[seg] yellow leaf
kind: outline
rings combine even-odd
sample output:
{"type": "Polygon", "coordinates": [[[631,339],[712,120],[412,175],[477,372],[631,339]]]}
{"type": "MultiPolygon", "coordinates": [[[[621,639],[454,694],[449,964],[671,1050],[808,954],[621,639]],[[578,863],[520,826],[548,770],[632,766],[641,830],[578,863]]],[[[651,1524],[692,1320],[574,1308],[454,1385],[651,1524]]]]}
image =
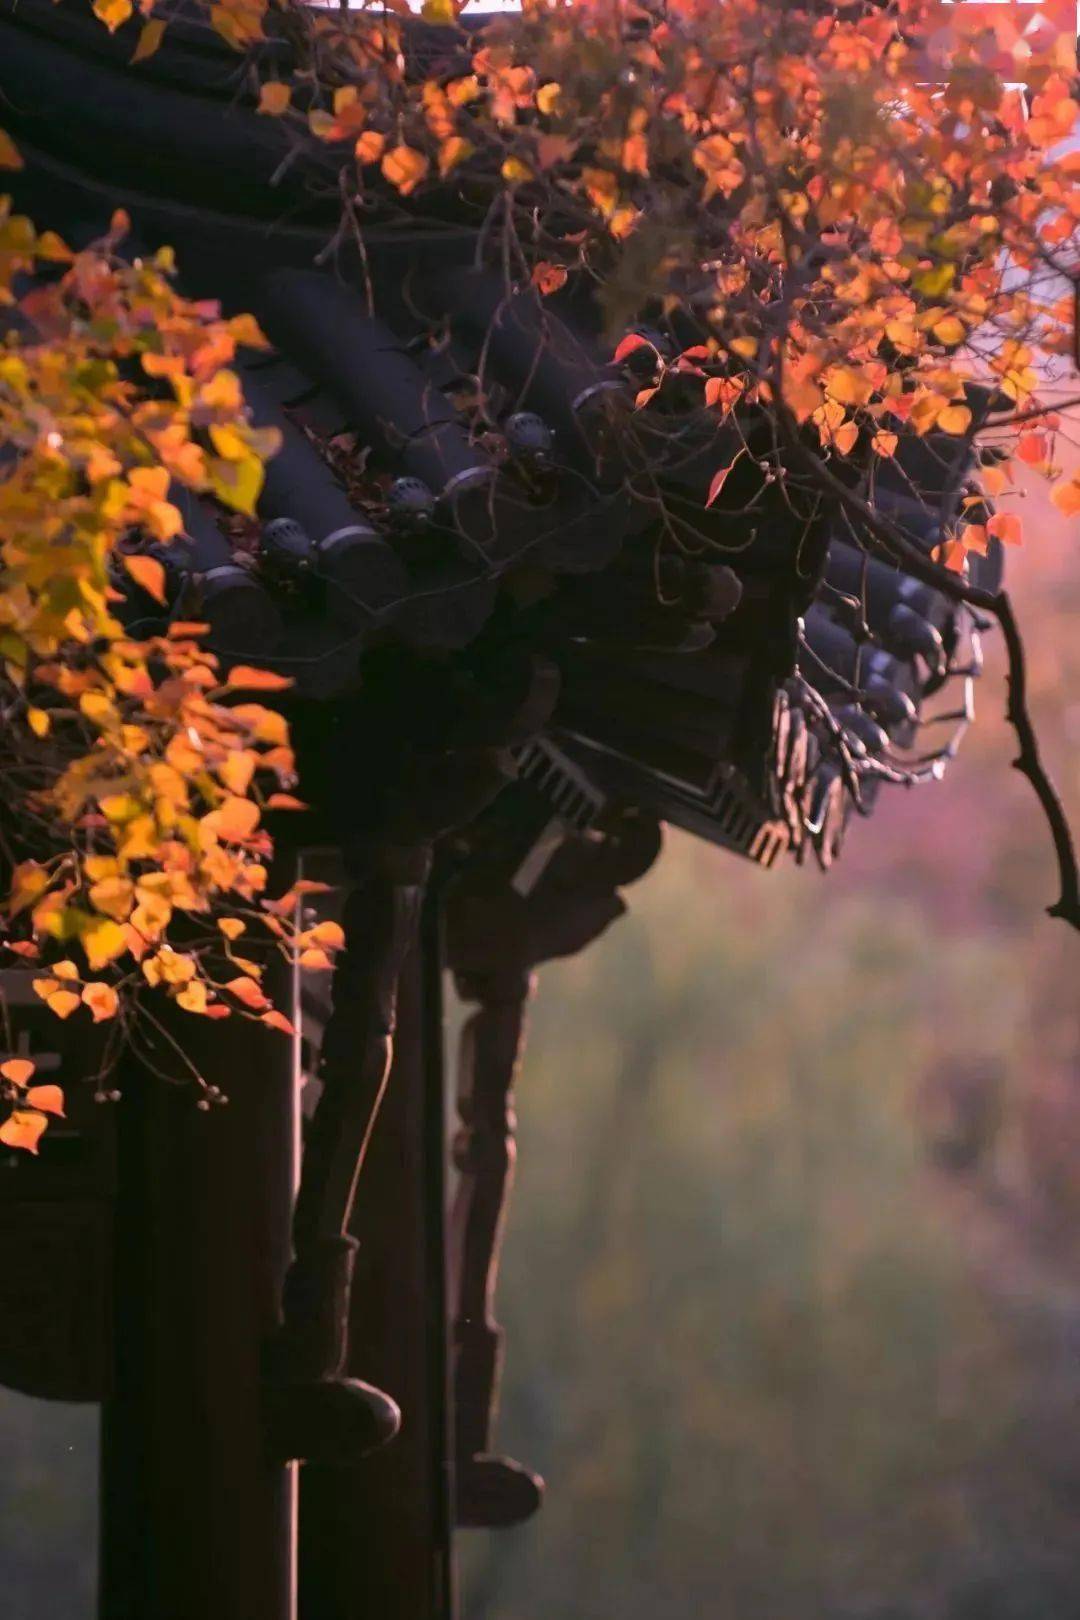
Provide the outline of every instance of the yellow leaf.
{"type": "Polygon", "coordinates": [[[291,100],[291,86],[285,82],[267,81],[261,87],[257,111],[261,114],[276,117],[283,115],[289,108],[291,100]]]}
{"type": "Polygon", "coordinates": [[[62,980],[79,982],[80,972],[75,963],[68,958],[52,965],[50,970],[55,977],[62,980]]]}
{"type": "Polygon", "coordinates": [[[127,950],[127,936],[125,931],[117,922],[107,918],[101,918],[93,921],[81,934],[81,943],[91,969],[96,972],[127,950]]]}
{"type": "Polygon", "coordinates": [[[934,325],[933,334],[939,341],[948,346],[953,347],[963,342],[967,334],[966,328],[961,320],[955,315],[948,315],[934,325]]]}
{"type": "Polygon", "coordinates": [[[106,1021],[116,1015],[119,1007],[119,999],[116,991],[112,986],[100,981],[86,984],[82,992],[82,1001],[91,1011],[95,1023],[106,1021]]]}
{"type": "Polygon", "coordinates": [[[218,918],[217,927],[227,940],[234,941],[246,931],[246,925],[241,919],[233,917],[218,918]]]}
{"type": "Polygon", "coordinates": [[[862,374],[856,370],[845,367],[835,367],[827,376],[825,383],[827,394],[839,403],[846,406],[858,406],[866,404],[874,391],[872,383],[862,374]]]}
{"type": "Polygon", "coordinates": [[[154,55],[161,45],[166,26],[164,19],[151,19],[144,24],[131,60],[133,65],[154,55]]]}
{"type": "Polygon", "coordinates": [[[142,554],[124,555],[122,560],[126,571],[140,588],[162,605],[166,605],[165,582],[166,578],[165,569],[161,562],[150,556],[142,554]]]}
{"type": "Polygon", "coordinates": [[[35,1063],[29,1059],[19,1058],[12,1058],[0,1064],[0,1075],[10,1083],[20,1088],[24,1088],[32,1078],[36,1069],[35,1063]]]}
{"type": "Polygon", "coordinates": [[[0,1127],[0,1141],[9,1148],[25,1150],[33,1154],[38,1152],[37,1144],[47,1125],[47,1118],[42,1114],[16,1109],[0,1127]]]}
{"type": "Polygon", "coordinates": [[[160,837],[154,818],[148,814],[141,814],[125,825],[122,838],[118,842],[118,856],[125,862],[156,857],[159,845],[160,837]]]}
{"type": "Polygon", "coordinates": [[[244,749],[229,753],[218,767],[219,778],[230,791],[241,796],[247,793],[257,762],[257,757],[253,750],[244,749]]]}
{"type": "Polygon", "coordinates": [[[543,115],[548,116],[554,112],[562,92],[562,88],[559,83],[552,81],[542,86],[537,90],[536,97],[537,108],[543,115]]]}
{"type": "Polygon", "coordinates": [[[111,822],[122,825],[134,820],[139,815],[141,808],[139,801],[129,794],[104,795],[98,800],[102,814],[111,822]]]}
{"type": "Polygon", "coordinates": [[[36,862],[29,860],[16,865],[12,878],[12,883],[6,909],[11,916],[17,915],[29,906],[35,904],[48,888],[50,879],[47,872],[36,862]]]}
{"type": "Polygon", "coordinates": [[[527,182],[533,178],[533,172],[522,160],[515,156],[511,156],[504,161],[501,172],[503,179],[512,184],[527,182]]]}
{"type": "Polygon", "coordinates": [[[172,916],[172,907],[169,902],[160,896],[151,893],[143,895],[131,915],[131,925],[147,940],[157,940],[168,925],[172,916]]]}
{"type": "Polygon", "coordinates": [[[963,405],[950,405],[941,411],[937,419],[936,425],[939,430],[946,433],[959,435],[965,433],[970,425],[972,413],[968,407],[963,405]]]}
{"type": "Polygon", "coordinates": [[[82,693],[79,702],[80,710],[85,717],[97,725],[105,725],[117,718],[116,710],[110,698],[103,692],[94,690],[82,693]]]}
{"type": "Polygon", "coordinates": [[[938,298],[947,292],[955,280],[955,267],[951,263],[943,262],[938,265],[918,272],[913,276],[912,281],[915,288],[929,297],[938,298]]]}
{"type": "Polygon", "coordinates": [[[0,129],[0,169],[18,170],[23,167],[23,160],[14,143],[4,130],[0,129]]]}
{"type": "Polygon", "coordinates": [[[30,707],[27,711],[27,722],[34,734],[40,738],[48,735],[51,724],[50,715],[45,711],[36,707],[30,707]]]}
{"type": "Polygon", "coordinates": [[[421,15],[426,22],[439,25],[450,25],[457,21],[458,7],[454,0],[423,0],[421,15]]]}
{"type": "Polygon", "coordinates": [[[142,965],[143,973],[149,984],[156,986],[162,983],[174,986],[182,986],[194,979],[198,966],[193,958],[185,954],[176,952],[167,946],[163,946],[156,955],[146,960],[142,965]]]}
{"type": "Polygon", "coordinates": [[[194,979],[176,993],[174,1000],[182,1009],[196,1015],[204,1013],[207,1005],[207,990],[205,984],[200,980],[194,979]]]}
{"type": "Polygon", "coordinates": [[[262,462],[257,456],[246,456],[241,459],[208,458],[206,465],[207,476],[212,490],[224,504],[248,516],[255,516],[255,506],[263,486],[265,474],[262,462]]]}
{"type": "Polygon", "coordinates": [[[25,1100],[29,1106],[41,1112],[64,1116],[64,1099],[62,1089],[57,1084],[45,1084],[29,1088],[25,1100]]]}
{"type": "Polygon", "coordinates": [[[846,421],[834,433],[832,442],[837,450],[841,455],[847,455],[857,442],[859,430],[857,424],[852,421],[846,421]]]}

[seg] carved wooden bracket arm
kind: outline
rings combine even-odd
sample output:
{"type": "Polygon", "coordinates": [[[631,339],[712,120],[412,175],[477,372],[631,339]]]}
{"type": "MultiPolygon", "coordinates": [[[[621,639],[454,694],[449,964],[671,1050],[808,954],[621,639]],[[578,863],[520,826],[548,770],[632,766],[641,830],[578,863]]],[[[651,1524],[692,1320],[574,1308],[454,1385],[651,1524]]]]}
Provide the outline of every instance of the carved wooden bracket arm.
{"type": "Polygon", "coordinates": [[[482,866],[462,878],[447,903],[447,953],[461,999],[475,1005],[463,1028],[459,1051],[457,1103],[460,1123],[452,1149],[459,1176],[450,1225],[458,1521],[462,1526],[506,1526],[528,1518],[542,1503],[543,1481],[512,1459],[491,1453],[504,1336],[493,1314],[500,1250],[516,1157],[513,1091],[524,1051],[527,1003],[535,988],[534,966],[545,960],[575,953],[597,937],[626,910],[617,888],[643,875],[660,851],[659,828],[650,818],[625,812],[611,817],[600,834],[569,838],[551,860],[534,890],[526,897],[482,866]]]}

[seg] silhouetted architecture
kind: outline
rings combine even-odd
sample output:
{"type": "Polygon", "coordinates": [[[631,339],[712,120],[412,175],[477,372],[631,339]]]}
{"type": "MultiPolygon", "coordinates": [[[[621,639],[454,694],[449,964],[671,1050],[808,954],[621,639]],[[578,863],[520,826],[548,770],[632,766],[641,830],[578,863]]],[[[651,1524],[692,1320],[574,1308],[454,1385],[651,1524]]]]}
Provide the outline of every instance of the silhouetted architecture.
{"type": "MultiPolygon", "coordinates": [[[[101,234],[118,204],[132,215],[134,253],[174,245],[185,291],[258,316],[274,350],[243,357],[243,384],[256,421],[282,434],[252,526],[183,495],[186,536],[162,550],[173,615],[208,620],[217,654],[294,676],[287,702],[311,813],[278,828],[280,867],[332,878],[347,942],[332,980],[284,986],[305,1026],[302,1050],[247,1025],[182,1026],[205,1073],[232,1095],[232,1109],[208,1119],[127,1059],[116,1113],[84,1106],[71,1030],[20,1004],[14,1021],[35,1052],[55,1042],[70,1118],[3,1182],[9,1262],[0,1281],[0,1379],[38,1394],[105,1401],[103,1620],[288,1620],[298,1585],[302,1620],[450,1620],[453,1525],[515,1524],[538,1508],[544,1488],[527,1463],[499,1456],[494,1426],[502,1341],[492,1305],[515,1148],[512,1099],[535,968],[588,944],[624,911],[623,893],[655,860],[666,821],[768,866],[788,855],[828,866],[883,784],[937,776],[969,716],[980,629],[972,614],[898,571],[814,491],[772,479],[767,427],[751,412],[722,427],[674,372],[648,409],[635,411],[634,359],[617,366],[588,283],[574,278],[551,299],[509,282],[484,237],[485,198],[463,178],[408,204],[374,192],[362,242],[341,231],[332,154],[290,150],[280,124],[254,115],[248,71],[198,21],[176,21],[153,59],[133,70],[131,28],[110,35],[74,0],[0,0],[0,95],[27,167],[10,181],[18,206],[78,246],[101,234]],[[449,1224],[440,993],[444,964],[470,1009],[458,1063],[449,1224]],[[314,1092],[290,1237],[298,1096],[314,1092]],[[712,474],[746,446],[718,501],[705,507],[712,474]],[[297,1566],[292,1557],[296,1459],[304,1459],[297,1566]],[[927,703],[946,689],[944,731],[926,732],[927,703]]],[[[872,498],[929,551],[968,472],[963,443],[931,432],[878,475],[872,498]]],[[[692,317],[678,310],[648,332],[655,352],[674,356],[696,340],[692,317]]],[[[163,609],[128,585],[131,630],[161,628],[163,609]]],[[[456,36],[417,33],[429,68],[456,36]]]]}

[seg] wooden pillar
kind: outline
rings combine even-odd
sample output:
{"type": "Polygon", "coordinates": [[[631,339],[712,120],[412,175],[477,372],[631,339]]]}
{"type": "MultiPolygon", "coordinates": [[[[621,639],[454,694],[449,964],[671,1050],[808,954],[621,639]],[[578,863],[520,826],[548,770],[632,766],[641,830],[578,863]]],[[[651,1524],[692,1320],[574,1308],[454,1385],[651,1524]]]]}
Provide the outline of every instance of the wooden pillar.
{"type": "Polygon", "coordinates": [[[301,1471],[300,1620],[453,1620],[453,1593],[444,1212],[445,1146],[442,1047],[441,957],[438,886],[434,884],[425,907],[419,947],[409,951],[401,973],[393,1063],[383,1105],[367,1152],[350,1229],[359,1242],[352,1299],[348,1372],[372,1381],[396,1400],[402,1409],[402,1430],[388,1446],[348,1469],[309,1464],[301,1471]]]}
{"type": "MultiPolygon", "coordinates": [[[[120,1073],[114,1283],[113,1377],[103,1416],[101,1620],[294,1620],[295,1467],[265,1458],[260,1405],[260,1364],[263,1347],[276,1322],[281,1281],[287,1259],[295,1166],[294,1051],[287,1037],[238,1018],[212,1023],[185,1017],[184,1044],[206,1079],[227,1093],[228,1105],[201,1112],[191,1086],[169,1086],[129,1056],[120,1073]]],[[[164,1042],[153,1055],[167,1071],[170,1055],[164,1042]]]]}

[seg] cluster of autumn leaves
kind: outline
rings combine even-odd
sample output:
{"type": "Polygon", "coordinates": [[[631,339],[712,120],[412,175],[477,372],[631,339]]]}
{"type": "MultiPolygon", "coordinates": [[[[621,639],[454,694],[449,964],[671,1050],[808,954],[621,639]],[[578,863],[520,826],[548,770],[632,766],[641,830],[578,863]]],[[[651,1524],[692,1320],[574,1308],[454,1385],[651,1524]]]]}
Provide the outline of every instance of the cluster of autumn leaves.
{"type": "MultiPolygon", "coordinates": [[[[375,190],[406,199],[429,184],[482,185],[510,274],[550,297],[581,267],[595,277],[615,328],[632,326],[642,310],[692,305],[705,338],[674,356],[654,347],[655,373],[637,403],[661,408],[670,374],[695,377],[717,418],[751,405],[775,423],[779,477],[785,431],[817,444],[822,462],[891,458],[902,434],[972,434],[971,381],[989,382],[1016,406],[1016,421],[970,503],[1008,489],[1012,456],[1052,477],[1061,511],[1080,512],[1080,482],[1057,477],[1053,450],[1060,419],[1039,404],[1047,364],[1071,351],[1080,157],[1055,153],[1077,124],[1074,41],[1019,32],[1010,6],[994,24],[959,38],[934,0],[796,8],[776,0],[672,0],[660,9],[628,0],[531,0],[466,44],[467,69],[420,78],[403,70],[405,0],[348,11],[292,9],[300,50],[295,74],[260,84],[257,112],[340,155],[343,195],[361,203],[375,190]],[[1001,50],[1021,42],[1027,95],[999,75],[1001,50]]],[[[121,254],[122,219],[108,241],[78,255],[6,209],[0,212],[0,301],[12,303],[16,276],[47,264],[56,273],[21,306],[30,330],[0,346],[0,440],[17,454],[0,472],[0,657],[17,796],[41,849],[19,863],[5,913],[5,949],[32,967],[36,991],[56,1014],[124,1023],[150,988],[204,1018],[239,1014],[288,1028],[262,991],[260,965],[241,949],[250,929],[314,967],[328,967],[341,938],[332,924],[306,933],[295,921],[297,894],[268,901],[265,809],[296,805],[287,726],[274,708],[238,697],[288,684],[255,669],[219,670],[196,624],[173,621],[167,634],[133,641],[113,616],[117,568],[160,600],[165,580],[159,559],[123,547],[133,529],[167,546],[183,523],[171,493],[180,485],[252,515],[273,438],[251,427],[232,363],[236,346],[262,341],[253,324],[176,295],[168,255],[129,264],[121,254]],[[210,938],[179,948],[176,921],[189,940],[206,921],[210,938]]],[[[13,1111],[0,1140],[32,1147],[56,1098],[13,1058],[0,1071],[13,1111]]],[[[1018,519],[981,513],[946,539],[937,560],[956,571],[992,537],[1019,542],[1018,519]]],[[[207,7],[210,24],[238,50],[263,38],[268,0],[222,0],[207,7]]],[[[159,47],[167,22],[142,0],[132,71],[159,47]]],[[[132,17],[132,0],[93,0],[93,11],[112,30],[132,17]]],[[[426,0],[427,21],[454,22],[461,0],[426,0]]],[[[17,166],[18,152],[0,133],[0,165],[17,166]]],[[[718,468],[708,499],[718,499],[729,468],[718,468]]]]}
{"type": "MultiPolygon", "coordinates": [[[[1037,392],[1055,358],[1071,355],[1080,204],[1080,152],[1060,152],[1077,123],[1075,39],[1008,5],[964,28],[963,8],[926,0],[855,1],[802,8],[768,0],[673,0],[660,8],[625,0],[524,0],[521,15],[494,20],[472,44],[469,69],[423,80],[403,72],[405,0],[345,15],[314,10],[308,19],[309,63],[292,82],[264,81],[258,110],[341,152],[343,189],[362,202],[377,184],[404,197],[438,181],[486,187],[511,271],[549,297],[583,266],[596,276],[616,329],[632,322],[642,307],[693,305],[708,338],[673,360],[657,353],[657,374],[638,402],[652,404],[672,367],[701,374],[705,400],[721,412],[760,405],[797,431],[814,430],[824,456],[892,456],[901,433],[973,433],[969,383],[990,383],[1024,418],[1021,459],[1055,479],[1055,415],[1042,412],[1037,392]]],[[[948,539],[938,559],[956,570],[986,536],[975,523],[948,539]]],[[[1065,479],[1053,496],[1066,514],[1080,509],[1080,484],[1065,479]]],[[[457,0],[423,6],[427,19],[447,23],[465,7],[457,0]]],[[[991,497],[1010,486],[1008,458],[989,477],[991,497]]],[[[1017,539],[1016,522],[1000,520],[1001,538],[1017,539]]]]}
{"type": "MultiPolygon", "coordinates": [[[[35,992],[57,1017],[130,1023],[149,988],[206,1019],[240,1014],[288,1032],[291,1026],[262,989],[267,941],[314,969],[326,969],[343,942],[338,925],[298,923],[299,891],[271,900],[265,896],[271,841],[261,822],[265,811],[296,809],[294,760],[284,717],[257,699],[291,684],[272,673],[238,665],[223,673],[202,639],[207,626],[173,617],[166,633],[133,640],[115,614],[123,574],[164,605],[166,574],[159,557],[127,547],[133,532],[164,547],[183,529],[176,491],[189,489],[251,516],[276,437],[249,424],[233,362],[237,345],[264,341],[249,318],[222,320],[216,307],[183,300],[171,287],[169,255],[128,263],[119,253],[128,222],[119,216],[108,239],[79,254],[17,215],[0,212],[0,304],[12,304],[17,276],[46,267],[53,272],[18,302],[16,331],[0,349],[0,439],[11,458],[0,480],[0,672],[5,715],[5,841],[32,852],[17,860],[2,918],[7,964],[27,967],[35,992]],[[244,952],[245,935],[262,943],[244,952]]],[[[11,1107],[0,1141],[34,1150],[48,1114],[62,1106],[57,1088],[35,1085],[32,1061],[12,1058],[0,1067],[0,1080],[11,1107]]]]}

